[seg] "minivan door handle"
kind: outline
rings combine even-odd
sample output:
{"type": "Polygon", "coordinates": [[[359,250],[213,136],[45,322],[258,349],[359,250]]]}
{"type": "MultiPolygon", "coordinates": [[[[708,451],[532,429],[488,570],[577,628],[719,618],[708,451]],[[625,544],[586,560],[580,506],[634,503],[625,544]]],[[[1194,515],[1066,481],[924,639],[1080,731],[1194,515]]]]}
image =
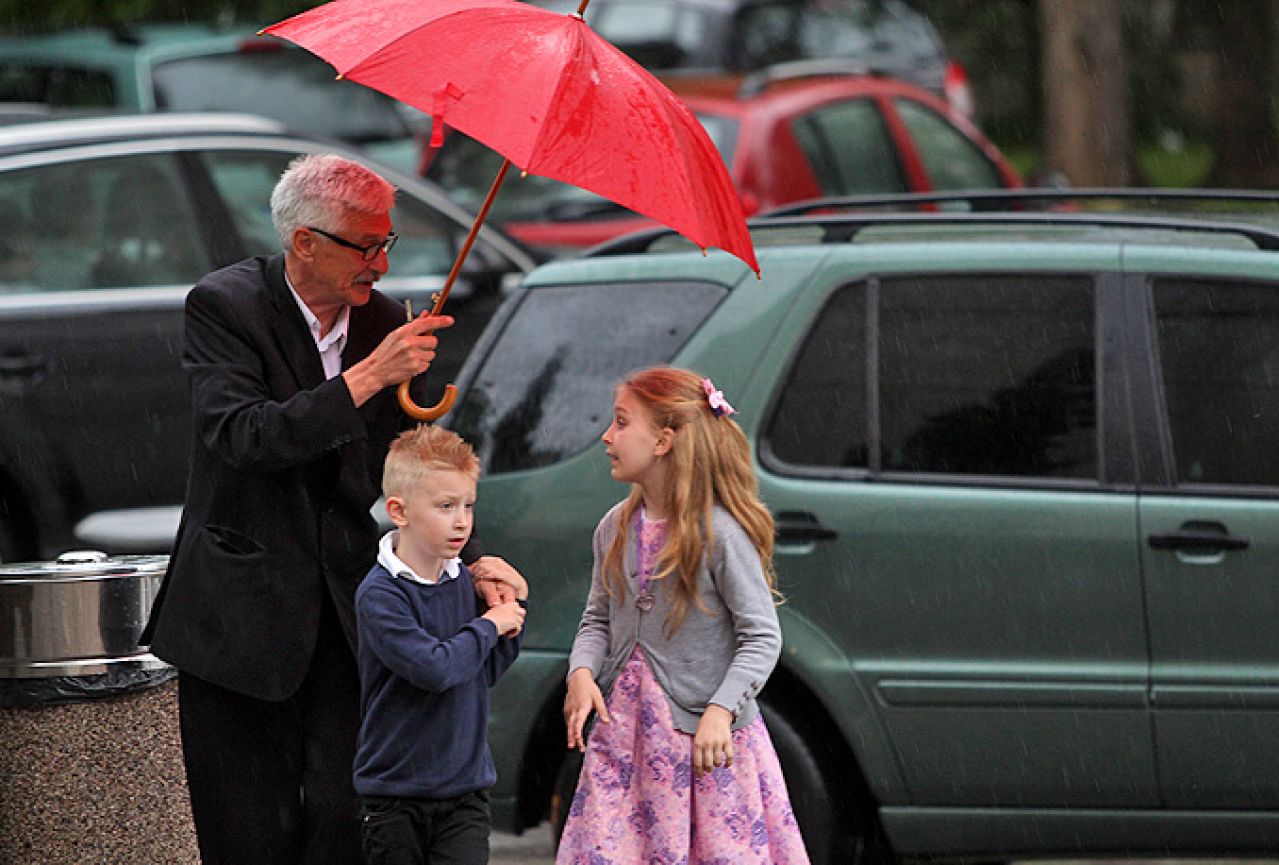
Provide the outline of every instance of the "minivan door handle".
{"type": "Polygon", "coordinates": [[[1248,538],[1232,534],[1225,525],[1214,521],[1189,521],[1182,524],[1177,531],[1166,533],[1155,533],[1148,536],[1149,545],[1156,550],[1176,550],[1195,553],[1208,553],[1229,550],[1242,550],[1251,544],[1248,538]]]}
{"type": "Polygon", "coordinates": [[[775,516],[775,529],[778,542],[785,543],[802,543],[823,540],[832,540],[838,537],[837,532],[824,526],[812,512],[782,511],[775,516]]]}

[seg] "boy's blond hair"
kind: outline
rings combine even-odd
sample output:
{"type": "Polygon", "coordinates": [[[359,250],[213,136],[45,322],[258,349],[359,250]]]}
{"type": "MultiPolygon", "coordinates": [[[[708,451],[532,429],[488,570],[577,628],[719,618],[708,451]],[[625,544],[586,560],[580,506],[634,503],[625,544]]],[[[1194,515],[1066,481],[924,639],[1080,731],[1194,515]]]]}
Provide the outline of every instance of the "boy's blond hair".
{"type": "Polygon", "coordinates": [[[437,471],[462,471],[476,481],[480,473],[480,463],[471,446],[456,433],[438,426],[423,424],[399,434],[391,445],[385,462],[382,481],[383,493],[387,496],[405,497],[420,485],[430,473],[437,471]]]}

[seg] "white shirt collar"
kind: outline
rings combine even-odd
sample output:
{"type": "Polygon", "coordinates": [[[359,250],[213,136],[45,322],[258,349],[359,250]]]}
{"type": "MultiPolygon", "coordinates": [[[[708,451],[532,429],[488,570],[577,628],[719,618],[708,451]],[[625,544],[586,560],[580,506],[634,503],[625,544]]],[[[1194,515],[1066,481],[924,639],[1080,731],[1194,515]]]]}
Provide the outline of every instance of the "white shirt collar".
{"type": "Polygon", "coordinates": [[[321,337],[321,323],[296,291],[289,279],[286,270],[285,281],[304,318],[319,351],[327,378],[333,378],[341,372],[341,355],[346,343],[349,329],[350,306],[346,305],[342,306],[336,321],[328,333],[321,337]]]}
{"type": "Polygon", "coordinates": [[[392,575],[425,585],[432,585],[454,579],[460,575],[461,559],[457,557],[445,561],[442,570],[435,580],[427,580],[416,573],[396,555],[395,548],[398,537],[398,530],[393,530],[386,533],[379,542],[377,561],[392,575]]]}

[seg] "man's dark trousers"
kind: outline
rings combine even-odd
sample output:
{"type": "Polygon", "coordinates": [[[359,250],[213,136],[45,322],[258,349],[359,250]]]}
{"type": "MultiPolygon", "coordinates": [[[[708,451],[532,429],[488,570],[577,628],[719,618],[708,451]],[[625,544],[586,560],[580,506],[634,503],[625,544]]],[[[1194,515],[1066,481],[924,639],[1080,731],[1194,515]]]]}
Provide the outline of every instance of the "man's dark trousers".
{"type": "Polygon", "coordinates": [[[283,701],[264,701],[216,686],[186,673],[179,673],[180,713],[187,776],[203,865],[359,865],[361,861],[358,804],[351,781],[359,718],[359,684],[355,660],[330,604],[325,602],[317,647],[306,677],[296,693],[283,701]],[[233,753],[238,756],[229,762],[220,756],[233,753]],[[308,795],[305,802],[299,791],[305,786],[308,795]]]}

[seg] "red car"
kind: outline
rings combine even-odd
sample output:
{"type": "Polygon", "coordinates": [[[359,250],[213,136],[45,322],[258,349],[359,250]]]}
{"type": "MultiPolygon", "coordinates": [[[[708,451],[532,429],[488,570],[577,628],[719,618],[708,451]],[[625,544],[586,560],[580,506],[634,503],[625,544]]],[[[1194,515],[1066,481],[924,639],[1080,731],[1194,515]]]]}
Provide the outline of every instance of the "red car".
{"type": "MultiPolygon", "coordinates": [[[[1020,187],[1023,181],[991,142],[965,117],[923,89],[907,83],[871,75],[814,74],[813,63],[805,62],[744,77],[672,78],[666,81],[701,121],[722,154],[740,193],[747,216],[796,201],[826,196],[963,189],[1020,187]]],[[[571,253],[654,223],[592,193],[543,178],[530,176],[508,180],[495,202],[489,219],[529,246],[556,254],[571,253]]],[[[443,185],[460,202],[476,210],[488,189],[501,158],[483,146],[455,132],[430,162],[425,176],[443,185]]]]}

